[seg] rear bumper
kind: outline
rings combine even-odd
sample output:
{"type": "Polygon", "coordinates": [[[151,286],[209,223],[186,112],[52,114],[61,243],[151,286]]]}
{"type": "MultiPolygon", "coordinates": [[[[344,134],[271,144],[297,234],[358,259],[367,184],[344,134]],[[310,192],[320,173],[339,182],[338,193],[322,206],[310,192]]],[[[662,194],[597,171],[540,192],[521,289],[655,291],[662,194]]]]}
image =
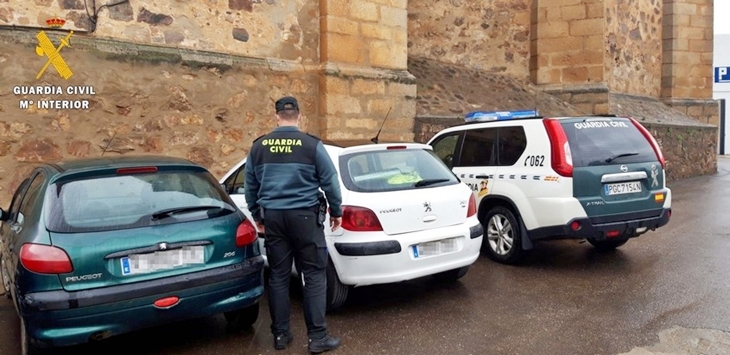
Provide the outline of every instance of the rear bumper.
{"type": "Polygon", "coordinates": [[[162,279],[76,292],[54,291],[27,294],[20,298],[20,308],[30,337],[40,346],[66,346],[103,338],[153,326],[241,309],[257,303],[263,292],[263,258],[259,256],[247,260],[242,263],[200,272],[162,279]],[[177,296],[180,302],[169,308],[163,309],[155,307],[153,303],[159,298],[177,296]]]}
{"type": "Polygon", "coordinates": [[[341,282],[346,285],[361,286],[397,282],[409,280],[470,265],[476,261],[480,253],[481,244],[483,239],[481,225],[477,223],[471,228],[460,226],[441,228],[399,235],[395,238],[391,237],[383,240],[367,241],[367,237],[360,240],[347,240],[348,238],[335,238],[335,248],[330,249],[331,257],[341,282]],[[432,256],[417,256],[412,247],[417,244],[441,240],[455,238],[457,247],[454,251],[432,256]]]}
{"type": "Polygon", "coordinates": [[[641,213],[633,214],[634,217],[639,216],[638,218],[615,221],[616,218],[605,218],[605,223],[600,219],[580,218],[574,219],[570,221],[565,225],[545,227],[527,231],[528,236],[532,241],[559,239],[591,239],[595,240],[612,239],[622,239],[635,237],[640,235],[647,231],[656,229],[665,225],[668,223],[671,215],[671,208],[664,208],[655,216],[642,218],[641,213]],[[580,225],[579,229],[575,230],[571,227],[576,222],[580,225]]]}

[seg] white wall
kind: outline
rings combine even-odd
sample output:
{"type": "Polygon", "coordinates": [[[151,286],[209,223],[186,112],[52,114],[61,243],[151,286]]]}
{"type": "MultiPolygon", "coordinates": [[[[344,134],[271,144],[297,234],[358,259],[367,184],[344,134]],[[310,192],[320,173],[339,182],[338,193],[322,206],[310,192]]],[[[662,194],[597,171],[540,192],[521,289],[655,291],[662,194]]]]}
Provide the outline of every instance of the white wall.
{"type": "Polygon", "coordinates": [[[727,129],[730,124],[729,112],[730,108],[730,34],[714,34],[713,63],[714,70],[713,77],[713,99],[717,100],[722,99],[726,99],[726,118],[721,117],[720,119],[725,121],[724,130],[721,135],[724,133],[724,154],[730,154],[730,131],[727,129]],[[724,76],[718,77],[718,74],[722,74],[722,70],[727,73],[724,76]]]}

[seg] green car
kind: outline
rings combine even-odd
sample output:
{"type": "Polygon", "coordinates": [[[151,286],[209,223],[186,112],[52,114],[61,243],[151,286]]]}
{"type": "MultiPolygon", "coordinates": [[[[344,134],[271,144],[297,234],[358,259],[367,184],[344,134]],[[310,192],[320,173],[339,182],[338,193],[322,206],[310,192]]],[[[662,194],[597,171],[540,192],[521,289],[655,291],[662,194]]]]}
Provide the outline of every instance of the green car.
{"type": "Polygon", "coordinates": [[[2,248],[0,252],[0,269],[7,296],[12,298],[20,318],[23,355],[41,348],[66,346],[104,338],[152,326],[222,313],[231,327],[251,326],[258,318],[259,300],[263,293],[263,262],[254,227],[205,168],[183,159],[155,156],[83,159],[53,164],[39,164],[16,190],[8,212],[0,209],[2,248]]]}

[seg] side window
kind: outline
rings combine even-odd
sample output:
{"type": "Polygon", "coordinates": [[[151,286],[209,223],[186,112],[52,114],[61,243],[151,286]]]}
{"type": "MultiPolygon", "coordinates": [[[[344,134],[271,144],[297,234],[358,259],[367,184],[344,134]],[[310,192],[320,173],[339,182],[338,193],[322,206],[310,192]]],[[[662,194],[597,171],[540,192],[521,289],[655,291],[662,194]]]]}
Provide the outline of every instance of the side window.
{"type": "Polygon", "coordinates": [[[21,200],[28,188],[30,182],[30,178],[27,178],[20,184],[14,195],[10,206],[8,211],[9,215],[8,221],[15,222],[20,210],[21,200]]]}
{"type": "Polygon", "coordinates": [[[457,151],[460,133],[453,133],[442,137],[438,140],[432,144],[433,150],[436,154],[449,168],[453,168],[454,163],[454,159],[457,151]]]}
{"type": "Polygon", "coordinates": [[[524,128],[520,126],[514,127],[503,127],[499,129],[499,159],[498,166],[510,166],[515,164],[522,155],[526,148],[527,143],[524,128]]]}
{"type": "Polygon", "coordinates": [[[27,191],[20,204],[20,214],[28,216],[35,204],[34,203],[37,199],[41,190],[44,180],[43,174],[37,174],[32,178],[33,180],[29,185],[27,191]]]}
{"type": "Polygon", "coordinates": [[[241,167],[224,181],[224,185],[227,193],[232,194],[244,194],[245,172],[245,163],[241,167]]]}
{"type": "Polygon", "coordinates": [[[473,166],[490,166],[495,165],[494,146],[496,137],[497,129],[493,128],[486,128],[482,129],[475,129],[466,131],[458,165],[466,167],[473,166]]]}

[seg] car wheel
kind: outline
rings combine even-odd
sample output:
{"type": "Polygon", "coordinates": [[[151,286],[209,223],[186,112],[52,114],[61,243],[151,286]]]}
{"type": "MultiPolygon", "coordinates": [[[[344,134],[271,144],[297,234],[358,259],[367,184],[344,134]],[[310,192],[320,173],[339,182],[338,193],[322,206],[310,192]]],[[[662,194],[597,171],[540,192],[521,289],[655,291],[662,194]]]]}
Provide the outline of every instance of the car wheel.
{"type": "Polygon", "coordinates": [[[326,268],[327,288],[327,311],[334,311],[342,307],[347,299],[349,291],[349,286],[341,283],[333,263],[330,259],[326,268]]]}
{"type": "Polygon", "coordinates": [[[459,268],[450,270],[432,275],[435,279],[439,282],[445,283],[454,282],[463,277],[468,271],[470,266],[466,266],[459,268]]]}
{"type": "Polygon", "coordinates": [[[619,247],[625,244],[629,239],[609,240],[594,240],[588,239],[588,242],[594,246],[597,250],[602,251],[609,251],[614,250],[619,247]]]}
{"type": "Polygon", "coordinates": [[[6,265],[4,259],[0,254],[0,277],[2,280],[2,284],[4,289],[4,293],[6,298],[11,298],[11,287],[10,277],[7,270],[6,265]]]}
{"type": "Polygon", "coordinates": [[[259,303],[257,303],[242,309],[237,310],[224,313],[225,318],[230,328],[238,330],[246,328],[251,326],[257,321],[259,313],[259,303]]]}
{"type": "Polygon", "coordinates": [[[487,214],[484,220],[485,226],[484,226],[486,241],[482,248],[490,258],[501,263],[510,264],[518,263],[523,257],[525,253],[521,245],[521,227],[512,211],[507,208],[500,206],[495,206],[487,214]]]}

